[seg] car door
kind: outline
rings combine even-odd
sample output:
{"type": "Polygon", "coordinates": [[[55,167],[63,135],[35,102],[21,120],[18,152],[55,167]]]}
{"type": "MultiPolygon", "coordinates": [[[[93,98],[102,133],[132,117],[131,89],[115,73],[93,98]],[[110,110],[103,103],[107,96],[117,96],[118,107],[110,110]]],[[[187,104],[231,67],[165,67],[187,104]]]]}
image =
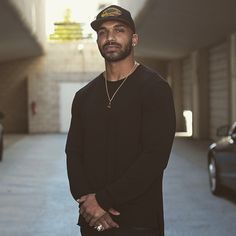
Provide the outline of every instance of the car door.
{"type": "Polygon", "coordinates": [[[224,139],[223,144],[220,149],[221,149],[218,158],[222,183],[227,186],[236,190],[236,122],[231,129],[228,136],[224,139]]]}

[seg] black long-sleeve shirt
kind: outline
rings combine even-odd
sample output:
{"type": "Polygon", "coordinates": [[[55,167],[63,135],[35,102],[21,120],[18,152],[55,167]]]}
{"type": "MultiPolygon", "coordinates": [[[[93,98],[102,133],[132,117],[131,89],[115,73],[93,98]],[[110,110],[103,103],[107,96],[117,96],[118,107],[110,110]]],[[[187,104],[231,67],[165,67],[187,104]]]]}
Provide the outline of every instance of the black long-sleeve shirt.
{"type": "MultiPolygon", "coordinates": [[[[83,195],[90,193],[96,193],[96,198],[101,207],[106,210],[112,207],[122,214],[113,217],[118,224],[126,226],[145,227],[157,227],[163,232],[163,216],[162,183],[163,172],[167,165],[175,132],[175,116],[173,100],[171,90],[167,82],[156,73],[140,64],[137,69],[130,75],[113,99],[111,109],[107,108],[108,102],[103,75],[101,74],[87,85],[76,93],[72,107],[72,118],[66,147],[68,174],[72,196],[76,199],[83,195]]],[[[120,82],[109,82],[110,93],[113,87],[120,82]]],[[[86,225],[85,220],[80,216],[79,225],[86,225]]]]}

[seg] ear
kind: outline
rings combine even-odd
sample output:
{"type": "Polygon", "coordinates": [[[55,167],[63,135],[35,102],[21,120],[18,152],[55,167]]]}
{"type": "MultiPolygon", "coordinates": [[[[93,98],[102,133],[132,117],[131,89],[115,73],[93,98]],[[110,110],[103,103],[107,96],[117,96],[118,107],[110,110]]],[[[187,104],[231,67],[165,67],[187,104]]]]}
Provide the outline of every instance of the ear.
{"type": "Polygon", "coordinates": [[[137,45],[139,40],[139,39],[137,34],[133,34],[132,37],[132,45],[133,47],[137,45]]]}

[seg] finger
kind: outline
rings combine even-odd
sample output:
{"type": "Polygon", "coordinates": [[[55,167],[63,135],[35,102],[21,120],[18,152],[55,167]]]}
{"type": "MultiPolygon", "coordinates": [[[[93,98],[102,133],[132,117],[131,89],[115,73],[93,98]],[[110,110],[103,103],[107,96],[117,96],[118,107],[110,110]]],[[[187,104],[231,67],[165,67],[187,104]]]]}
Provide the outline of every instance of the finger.
{"type": "Polygon", "coordinates": [[[106,230],[107,230],[111,228],[111,226],[105,221],[104,220],[102,224],[105,231],[106,230]]]}
{"type": "Polygon", "coordinates": [[[120,212],[119,212],[112,208],[109,209],[109,213],[110,213],[114,215],[120,215],[120,212]]]}
{"type": "Polygon", "coordinates": [[[118,228],[119,228],[119,225],[114,221],[113,220],[109,214],[108,214],[104,215],[104,217],[105,221],[109,224],[111,228],[115,228],[113,227],[118,228]]]}
{"type": "Polygon", "coordinates": [[[104,231],[105,229],[105,228],[101,223],[93,228],[96,230],[99,231],[104,231]]]}
{"type": "Polygon", "coordinates": [[[85,219],[88,215],[87,215],[85,211],[82,215],[85,219]]]}
{"type": "Polygon", "coordinates": [[[91,215],[87,215],[84,217],[87,223],[89,223],[91,221],[92,217],[91,215]]]}
{"type": "Polygon", "coordinates": [[[95,218],[91,218],[89,224],[91,227],[96,226],[98,221],[99,220],[95,218]]]}
{"type": "Polygon", "coordinates": [[[86,210],[86,208],[82,207],[81,207],[79,211],[79,212],[85,219],[88,215],[88,214],[86,210]]]}
{"type": "Polygon", "coordinates": [[[103,217],[101,217],[96,223],[96,225],[100,225],[100,223],[103,227],[105,231],[106,230],[110,228],[111,228],[109,224],[107,223],[103,217]]]}
{"type": "Polygon", "coordinates": [[[79,212],[82,216],[85,211],[85,209],[83,205],[82,205],[79,210],[79,212]]]}
{"type": "Polygon", "coordinates": [[[83,203],[82,205],[81,203],[80,212],[82,214],[86,212],[87,214],[87,210],[88,206],[87,207],[86,203],[83,203]]]}
{"type": "Polygon", "coordinates": [[[105,214],[108,214],[106,213],[102,215],[103,216],[97,217],[93,216],[90,221],[89,224],[90,226],[94,226],[98,225],[103,218],[105,214]]]}
{"type": "Polygon", "coordinates": [[[82,202],[86,201],[87,197],[88,196],[82,196],[81,198],[77,199],[78,204],[79,203],[83,203],[82,202]]]}

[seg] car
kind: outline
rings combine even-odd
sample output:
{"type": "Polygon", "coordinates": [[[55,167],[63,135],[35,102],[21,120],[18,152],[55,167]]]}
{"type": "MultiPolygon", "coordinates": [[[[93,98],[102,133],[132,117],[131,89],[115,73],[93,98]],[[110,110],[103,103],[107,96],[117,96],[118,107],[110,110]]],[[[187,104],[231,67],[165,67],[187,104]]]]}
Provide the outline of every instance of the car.
{"type": "Polygon", "coordinates": [[[236,192],[236,122],[234,122],[232,126],[228,126],[228,125],[217,128],[217,136],[220,137],[218,141],[213,143],[209,146],[208,155],[208,168],[210,187],[211,192],[215,195],[222,194],[225,186],[236,192]]]}
{"type": "Polygon", "coordinates": [[[3,126],[1,122],[1,121],[4,117],[3,113],[1,111],[0,113],[0,161],[2,161],[3,155],[3,133],[4,131],[3,126]]]}

